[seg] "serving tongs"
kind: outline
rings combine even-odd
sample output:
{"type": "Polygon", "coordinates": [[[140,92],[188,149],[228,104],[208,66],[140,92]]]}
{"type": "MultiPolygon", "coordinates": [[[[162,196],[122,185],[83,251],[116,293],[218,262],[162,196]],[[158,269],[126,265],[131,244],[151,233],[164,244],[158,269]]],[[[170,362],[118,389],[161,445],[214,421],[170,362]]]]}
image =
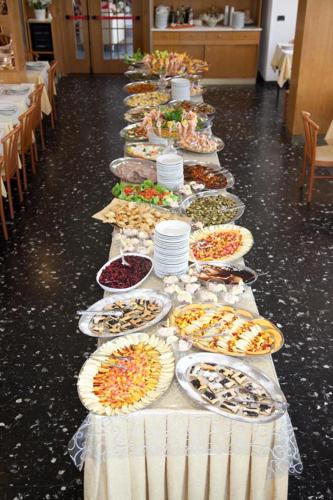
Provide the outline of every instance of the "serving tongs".
{"type": "Polygon", "coordinates": [[[281,407],[282,409],[286,409],[289,407],[289,403],[277,400],[274,399],[269,397],[264,400],[260,401],[261,400],[248,399],[244,399],[236,397],[229,399],[232,401],[243,404],[259,404],[271,403],[272,405],[281,407]]]}
{"type": "Polygon", "coordinates": [[[119,310],[112,311],[94,310],[79,310],[75,313],[78,315],[96,315],[109,316],[117,318],[123,316],[123,312],[119,310]]]}

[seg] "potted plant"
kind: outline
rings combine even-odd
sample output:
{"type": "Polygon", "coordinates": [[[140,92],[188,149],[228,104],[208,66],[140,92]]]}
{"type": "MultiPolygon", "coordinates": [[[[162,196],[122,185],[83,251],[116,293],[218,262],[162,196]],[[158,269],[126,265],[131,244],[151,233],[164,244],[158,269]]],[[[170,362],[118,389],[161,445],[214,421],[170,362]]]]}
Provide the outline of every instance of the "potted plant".
{"type": "Polygon", "coordinates": [[[51,4],[52,0],[29,0],[29,5],[34,9],[35,17],[36,19],[41,20],[45,20],[46,18],[46,8],[51,4]]]}

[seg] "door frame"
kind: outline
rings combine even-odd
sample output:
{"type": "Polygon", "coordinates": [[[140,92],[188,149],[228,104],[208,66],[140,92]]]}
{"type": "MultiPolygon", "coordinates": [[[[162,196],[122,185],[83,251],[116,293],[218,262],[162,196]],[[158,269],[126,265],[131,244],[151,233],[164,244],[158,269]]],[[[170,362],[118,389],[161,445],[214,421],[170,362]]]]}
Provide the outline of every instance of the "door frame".
{"type": "MultiPolygon", "coordinates": [[[[70,14],[71,0],[53,0],[52,10],[54,15],[54,22],[58,26],[55,43],[63,49],[61,50],[63,59],[62,64],[64,70],[63,74],[80,73],[90,73],[103,74],[121,73],[125,70],[126,66],[121,60],[103,60],[103,53],[101,20],[97,19],[86,20],[82,20],[83,28],[83,38],[85,54],[85,60],[80,60],[76,58],[76,51],[74,35],[73,21],[68,20],[64,17],[70,14]],[[96,42],[89,45],[87,42],[89,36],[96,42]],[[100,54],[94,64],[95,54],[100,54]]],[[[141,32],[138,37],[134,39],[134,50],[139,47],[145,52],[150,51],[151,2],[148,0],[133,0],[134,15],[139,15],[137,6],[141,2],[141,32]]],[[[94,16],[99,14],[97,4],[97,0],[87,0],[83,3],[84,11],[84,15],[94,16]],[[92,3],[96,1],[96,5],[92,3]]],[[[133,32],[137,34],[138,30],[133,32]]]]}

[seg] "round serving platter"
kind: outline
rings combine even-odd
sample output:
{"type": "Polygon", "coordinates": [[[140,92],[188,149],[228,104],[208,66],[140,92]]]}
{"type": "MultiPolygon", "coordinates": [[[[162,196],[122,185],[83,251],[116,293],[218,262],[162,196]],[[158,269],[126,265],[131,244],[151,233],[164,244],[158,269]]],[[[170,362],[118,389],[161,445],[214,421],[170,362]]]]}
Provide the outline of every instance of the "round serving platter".
{"type": "Polygon", "coordinates": [[[161,397],[168,389],[173,379],[174,373],[174,355],[170,346],[163,340],[155,336],[141,332],[123,336],[105,343],[94,352],[86,361],[82,367],[78,376],[77,388],[80,400],[87,410],[94,414],[106,416],[126,415],[142,409],[149,406],[161,397]],[[144,387],[137,379],[140,360],[136,360],[136,365],[132,366],[135,360],[132,353],[140,346],[142,352],[147,352],[146,360],[149,364],[149,352],[153,351],[157,354],[159,367],[158,373],[151,372],[147,386],[144,379],[144,387]],[[97,375],[101,376],[106,375],[104,384],[94,384],[97,375]],[[119,391],[126,395],[126,402],[120,398],[114,399],[119,391]],[[130,383],[132,387],[132,393],[125,388],[130,383]],[[95,393],[99,390],[102,392],[101,397],[95,393]],[[124,386],[123,378],[127,379],[124,386]],[[108,403],[113,398],[113,404],[108,403]],[[137,392],[142,393],[137,397],[137,392]],[[148,351],[143,351],[146,347],[148,351]]]}
{"type": "MultiPolygon", "coordinates": [[[[235,207],[226,207],[225,209],[221,207],[221,212],[231,211],[235,211],[235,215],[227,222],[225,222],[229,224],[239,219],[243,214],[245,210],[245,206],[243,202],[237,196],[227,192],[223,189],[208,190],[197,193],[189,196],[182,201],[179,208],[181,212],[185,215],[187,215],[186,210],[190,207],[192,203],[198,199],[210,197],[211,198],[221,195],[235,202],[235,207]]],[[[197,223],[198,221],[193,220],[197,223]]],[[[190,215],[187,216],[191,217],[190,215]]]]}
{"type": "Polygon", "coordinates": [[[130,124],[124,127],[120,132],[120,137],[124,139],[128,142],[145,142],[149,139],[147,135],[136,136],[130,137],[129,132],[135,129],[141,129],[142,127],[140,123],[133,123],[135,124],[130,124]]]}
{"type": "Polygon", "coordinates": [[[86,311],[100,311],[100,313],[92,314],[85,314],[81,316],[78,326],[81,332],[89,336],[101,338],[115,338],[149,328],[163,319],[169,312],[172,306],[172,302],[169,295],[165,293],[149,289],[140,289],[128,292],[118,293],[104,298],[90,306],[86,311]],[[133,299],[139,299],[152,301],[160,305],[161,310],[152,321],[146,323],[139,327],[128,329],[122,332],[115,334],[97,334],[92,331],[90,325],[93,320],[94,316],[103,316],[103,310],[105,307],[118,302],[128,302],[133,299]]]}
{"type": "MultiPolygon", "coordinates": [[[[224,225],[209,226],[198,230],[191,234],[190,239],[190,250],[189,259],[193,262],[197,261],[202,262],[214,261],[219,262],[232,262],[242,257],[250,251],[253,245],[253,237],[250,231],[243,227],[233,224],[222,224],[224,225]],[[192,248],[195,244],[198,248],[200,245],[203,249],[212,247],[212,245],[207,244],[207,240],[222,233],[231,233],[235,231],[237,232],[242,236],[242,240],[241,244],[233,254],[229,255],[222,255],[214,257],[213,256],[205,259],[195,257],[193,253],[192,248]]],[[[216,245],[218,245],[218,240],[221,238],[217,238],[216,245]]]]}
{"type": "Polygon", "coordinates": [[[217,354],[200,353],[196,353],[184,357],[179,360],[176,366],[176,375],[178,382],[189,398],[207,410],[238,421],[252,423],[267,423],[278,419],[286,412],[288,405],[283,393],[277,384],[260,370],[255,368],[241,360],[217,354]],[[274,408],[271,414],[267,416],[263,415],[256,417],[252,417],[239,414],[235,414],[230,411],[226,411],[204,399],[201,395],[199,391],[194,388],[190,381],[190,372],[193,366],[201,363],[206,364],[217,365],[222,368],[229,368],[247,376],[253,384],[261,386],[273,402],[274,408]]]}

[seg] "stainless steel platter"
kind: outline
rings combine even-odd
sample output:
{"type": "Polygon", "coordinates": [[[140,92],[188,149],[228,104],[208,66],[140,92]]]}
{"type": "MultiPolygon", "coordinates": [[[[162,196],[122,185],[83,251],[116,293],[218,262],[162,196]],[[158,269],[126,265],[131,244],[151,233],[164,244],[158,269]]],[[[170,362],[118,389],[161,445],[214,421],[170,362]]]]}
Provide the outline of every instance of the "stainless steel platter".
{"type": "Polygon", "coordinates": [[[144,117],[144,115],[154,109],[157,109],[158,106],[141,106],[139,107],[133,108],[129,108],[124,115],[124,119],[129,123],[137,123],[142,121],[144,117]],[[137,113],[141,113],[141,115],[137,115],[137,113]]]}
{"type": "MultiPolygon", "coordinates": [[[[127,84],[123,87],[123,90],[131,95],[133,95],[130,91],[131,87],[142,84],[150,84],[155,86],[154,90],[158,90],[158,82],[156,81],[157,82],[150,80],[138,80],[140,81],[131,82],[127,84]]],[[[146,92],[148,91],[143,91],[143,93],[146,92]]],[[[151,89],[150,91],[152,91],[151,89]]]]}
{"type": "MultiPolygon", "coordinates": [[[[221,208],[220,213],[231,211],[235,211],[235,215],[224,223],[229,224],[239,219],[243,214],[245,210],[245,206],[243,202],[237,196],[227,192],[225,189],[220,189],[218,190],[208,190],[204,191],[191,195],[184,199],[179,208],[182,213],[189,216],[186,211],[191,205],[194,201],[201,198],[214,197],[221,195],[235,202],[235,206],[233,207],[221,208]]],[[[223,224],[223,222],[218,222],[218,221],[214,224],[223,224]]],[[[212,225],[215,223],[211,222],[206,225],[212,225]]]]}
{"type": "MultiPolygon", "coordinates": [[[[201,104],[207,106],[208,106],[211,111],[201,110],[197,110],[195,108],[195,112],[198,112],[203,113],[208,115],[212,115],[215,114],[216,110],[212,105],[209,105],[205,103],[198,103],[191,101],[187,101],[185,102],[189,102],[195,107],[199,107],[200,105],[201,104]]],[[[180,106],[184,101],[175,100],[171,100],[168,104],[171,106],[180,106]]]]}
{"type": "Polygon", "coordinates": [[[152,161],[138,158],[128,157],[122,157],[112,161],[109,167],[112,174],[121,179],[134,184],[139,184],[146,179],[150,179],[157,183],[156,164],[152,161]],[[150,171],[151,174],[141,176],[137,175],[137,179],[133,181],[133,171],[137,169],[142,169],[146,173],[150,171]],[[124,165],[125,172],[125,176],[120,173],[118,169],[124,165]]]}
{"type": "MultiPolygon", "coordinates": [[[[178,382],[189,398],[207,410],[238,421],[253,423],[265,423],[273,421],[279,418],[286,412],[288,405],[283,393],[277,384],[260,370],[241,360],[218,354],[196,353],[184,357],[179,360],[176,366],[176,375],[178,382]],[[205,364],[218,365],[219,369],[227,368],[239,372],[247,377],[250,383],[254,384],[264,390],[268,397],[265,401],[269,401],[272,407],[272,411],[270,415],[248,416],[243,413],[243,406],[237,402],[244,399],[233,398],[241,408],[238,413],[233,413],[214,404],[205,399],[199,389],[195,388],[190,381],[192,376],[190,373],[192,368],[199,364],[205,364]]],[[[246,398],[243,393],[239,398],[246,398]]],[[[221,398],[219,402],[228,400],[221,398]]],[[[253,397],[249,391],[249,397],[253,397]]]]}
{"type": "Polygon", "coordinates": [[[148,137],[144,136],[140,137],[134,136],[136,137],[131,137],[129,134],[129,132],[139,126],[140,126],[140,123],[133,123],[135,124],[130,124],[124,127],[120,132],[120,137],[124,139],[128,142],[146,142],[148,139],[148,137]]]}
{"type": "Polygon", "coordinates": [[[179,142],[177,143],[177,147],[185,151],[187,151],[201,155],[209,155],[214,154],[223,150],[225,146],[223,140],[211,134],[210,139],[214,139],[216,143],[216,149],[213,151],[208,151],[202,152],[204,151],[198,151],[195,146],[194,144],[192,148],[190,145],[186,146],[181,146],[179,142]]]}
{"type": "Polygon", "coordinates": [[[168,294],[150,289],[137,289],[129,292],[116,293],[111,296],[106,297],[95,303],[88,308],[87,311],[101,311],[101,313],[82,315],[79,322],[79,329],[86,335],[99,338],[115,338],[132,333],[147,329],[161,321],[169,312],[172,306],[172,302],[168,294]],[[103,315],[103,311],[104,307],[119,301],[129,301],[132,299],[137,299],[141,299],[153,301],[161,306],[161,310],[153,320],[144,324],[139,327],[126,330],[116,334],[98,334],[92,331],[90,326],[94,316],[103,315]]]}
{"type": "MultiPolygon", "coordinates": [[[[232,264],[220,262],[212,261],[211,262],[207,261],[208,262],[198,262],[194,264],[191,264],[190,268],[197,269],[197,267],[202,268],[206,266],[223,268],[227,271],[230,271],[230,275],[234,271],[245,271],[249,273],[253,277],[249,280],[243,282],[246,285],[251,285],[257,281],[258,276],[256,272],[252,269],[244,265],[240,264],[232,264]]],[[[210,280],[201,279],[198,274],[198,278],[200,282],[205,283],[214,282],[218,282],[213,280],[213,276],[210,280]]],[[[219,280],[218,283],[223,283],[223,281],[219,280]]],[[[228,286],[232,286],[232,284],[228,284],[228,286]]]]}
{"type": "Polygon", "coordinates": [[[170,99],[170,93],[166,91],[162,91],[158,89],[155,91],[128,95],[123,101],[124,105],[129,106],[127,107],[131,108],[146,106],[150,106],[166,104],[170,99]],[[136,99],[144,99],[144,97],[148,94],[152,94],[153,92],[157,92],[161,94],[163,94],[164,98],[161,102],[149,102],[145,103],[145,102],[133,104],[130,102],[136,99]]]}
{"type": "MultiPolygon", "coordinates": [[[[234,177],[229,170],[223,169],[220,165],[209,162],[190,160],[184,161],[184,170],[185,180],[188,182],[195,179],[186,179],[186,171],[190,166],[199,165],[203,166],[209,170],[213,173],[219,174],[223,174],[226,179],[227,183],[224,189],[230,188],[234,186],[235,181],[234,177]]],[[[195,181],[200,183],[202,181],[195,181]]],[[[208,189],[214,189],[213,187],[208,189]]],[[[221,187],[216,189],[222,189],[221,187]]]]}

